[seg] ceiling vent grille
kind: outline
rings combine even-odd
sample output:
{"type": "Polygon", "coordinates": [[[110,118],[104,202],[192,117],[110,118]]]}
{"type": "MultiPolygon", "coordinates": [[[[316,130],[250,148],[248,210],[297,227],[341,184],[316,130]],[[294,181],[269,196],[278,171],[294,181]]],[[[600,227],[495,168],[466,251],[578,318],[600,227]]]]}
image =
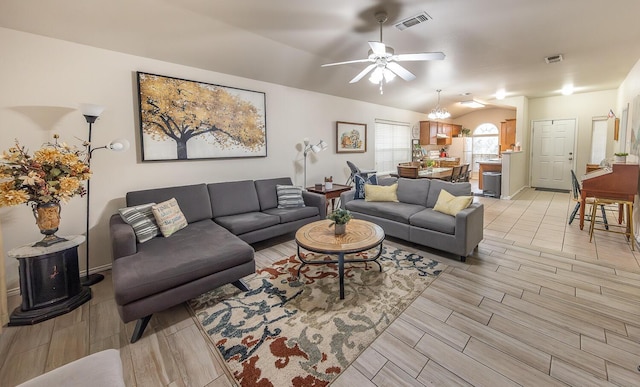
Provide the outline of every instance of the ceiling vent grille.
{"type": "Polygon", "coordinates": [[[557,54],[559,55],[556,55],[545,57],[545,61],[547,64],[556,63],[563,61],[563,58],[562,54],[557,54]]]}
{"type": "Polygon", "coordinates": [[[395,24],[396,28],[401,31],[432,19],[432,17],[425,12],[419,14],[405,19],[395,24]]]}

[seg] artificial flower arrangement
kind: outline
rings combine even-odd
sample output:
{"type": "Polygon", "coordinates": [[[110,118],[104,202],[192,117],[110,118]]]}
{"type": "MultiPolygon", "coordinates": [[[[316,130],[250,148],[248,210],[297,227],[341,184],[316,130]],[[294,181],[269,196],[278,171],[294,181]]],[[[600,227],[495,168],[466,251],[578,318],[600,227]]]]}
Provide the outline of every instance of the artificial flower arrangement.
{"type": "Polygon", "coordinates": [[[85,150],[79,150],[62,142],[58,142],[59,136],[54,134],[54,142],[47,142],[31,156],[25,148],[16,140],[15,145],[0,155],[0,207],[18,205],[24,203],[33,207],[47,203],[67,202],[71,198],[76,195],[84,196],[87,192],[81,181],[90,179],[91,175],[85,151],[89,144],[84,142],[85,150]]]}

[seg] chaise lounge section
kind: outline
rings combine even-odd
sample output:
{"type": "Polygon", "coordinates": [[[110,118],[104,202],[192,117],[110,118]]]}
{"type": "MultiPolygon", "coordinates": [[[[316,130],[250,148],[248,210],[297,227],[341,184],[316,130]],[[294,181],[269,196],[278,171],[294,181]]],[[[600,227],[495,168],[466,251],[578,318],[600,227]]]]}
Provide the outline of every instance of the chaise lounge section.
{"type": "Polygon", "coordinates": [[[186,227],[165,238],[162,234],[140,244],[137,240],[133,227],[126,223],[118,213],[110,218],[110,228],[113,258],[112,273],[115,298],[119,314],[124,322],[138,320],[130,342],[135,342],[141,337],[153,313],[157,312],[186,301],[214,288],[231,283],[244,291],[248,290],[241,279],[255,272],[254,250],[249,244],[294,231],[304,224],[325,218],[326,201],[323,195],[302,192],[305,207],[291,208],[278,208],[277,185],[291,185],[290,178],[279,178],[171,187],[129,192],[126,196],[126,207],[162,202],[175,198],[188,223],[186,227]]]}

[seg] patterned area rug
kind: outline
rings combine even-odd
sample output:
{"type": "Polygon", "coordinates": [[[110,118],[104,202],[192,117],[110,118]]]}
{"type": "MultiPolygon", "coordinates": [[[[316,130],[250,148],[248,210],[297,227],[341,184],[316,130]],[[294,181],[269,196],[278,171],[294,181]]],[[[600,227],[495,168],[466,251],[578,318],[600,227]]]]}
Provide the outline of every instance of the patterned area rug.
{"type": "MultiPolygon", "coordinates": [[[[189,305],[200,323],[222,355],[232,374],[242,386],[325,386],[337,377],[405,309],[416,299],[447,265],[397,249],[385,248],[378,261],[382,267],[382,273],[375,263],[345,264],[345,299],[340,301],[337,264],[307,265],[302,268],[301,279],[297,279],[297,271],[301,263],[295,255],[277,262],[270,267],[260,270],[247,282],[251,291],[244,293],[231,285],[221,287],[190,301],[189,305]]],[[[308,252],[304,257],[315,260],[325,258],[308,252]]],[[[373,250],[358,255],[364,258],[378,252],[373,250]]]]}

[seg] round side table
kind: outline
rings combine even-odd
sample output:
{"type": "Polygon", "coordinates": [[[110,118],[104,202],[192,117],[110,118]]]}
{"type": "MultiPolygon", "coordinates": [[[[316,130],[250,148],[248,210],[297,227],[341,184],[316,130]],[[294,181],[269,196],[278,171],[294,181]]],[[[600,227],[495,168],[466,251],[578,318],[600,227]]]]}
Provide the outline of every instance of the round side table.
{"type": "Polygon", "coordinates": [[[33,246],[33,244],[26,245],[10,250],[6,255],[19,260],[20,287],[22,298],[22,305],[14,310],[10,317],[9,326],[30,325],[38,323],[68,312],[78,307],[91,299],[91,289],[87,287],[82,287],[80,282],[77,247],[86,240],[82,235],[64,237],[68,240],[48,246],[33,246]]]}

